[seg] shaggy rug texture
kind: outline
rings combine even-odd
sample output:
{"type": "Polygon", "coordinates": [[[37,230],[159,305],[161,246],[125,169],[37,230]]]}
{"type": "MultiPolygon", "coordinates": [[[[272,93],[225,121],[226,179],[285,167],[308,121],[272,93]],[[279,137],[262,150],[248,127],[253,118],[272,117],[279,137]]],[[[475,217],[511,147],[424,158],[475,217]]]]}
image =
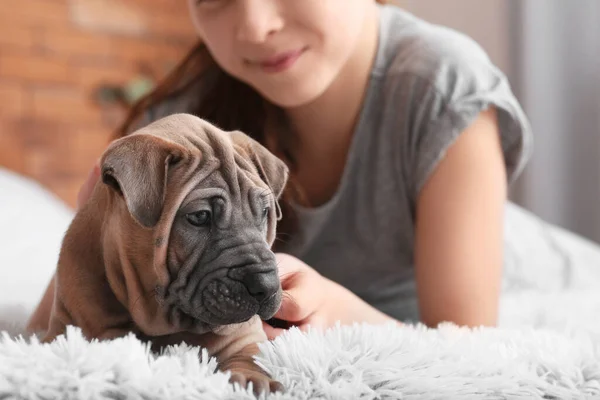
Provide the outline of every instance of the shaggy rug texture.
{"type": "MultiPolygon", "coordinates": [[[[503,327],[468,329],[446,324],[434,330],[420,325],[340,326],[324,331],[302,332],[294,328],[273,341],[263,343],[256,361],[287,387],[285,392],[259,397],[273,399],[577,399],[600,398],[600,325],[597,321],[600,309],[597,292],[537,296],[533,293],[508,298],[504,303],[503,327]],[[577,305],[580,319],[574,325],[564,324],[577,305]],[[530,307],[522,307],[524,295],[530,307]],[[526,327],[524,320],[533,321],[526,327]]],[[[36,337],[19,336],[24,319],[17,309],[0,310],[4,323],[0,328],[4,331],[0,340],[0,399],[255,399],[251,392],[229,384],[227,373],[215,372],[216,364],[202,349],[181,345],[170,348],[161,354],[154,354],[133,336],[104,342],[86,341],[75,327],[51,344],[40,344],[36,337]]]]}

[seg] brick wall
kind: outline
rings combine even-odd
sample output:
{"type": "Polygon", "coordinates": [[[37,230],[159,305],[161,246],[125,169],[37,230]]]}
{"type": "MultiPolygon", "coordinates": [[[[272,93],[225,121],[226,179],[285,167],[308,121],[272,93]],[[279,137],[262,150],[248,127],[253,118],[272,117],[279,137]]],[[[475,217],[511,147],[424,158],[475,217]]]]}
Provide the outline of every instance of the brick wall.
{"type": "Polygon", "coordinates": [[[73,207],[77,192],[90,167],[106,146],[109,137],[125,114],[122,106],[99,104],[94,95],[102,84],[125,85],[142,76],[160,79],[189,48],[195,39],[184,1],[164,0],[19,0],[5,4],[0,15],[0,165],[36,179],[73,207]]]}

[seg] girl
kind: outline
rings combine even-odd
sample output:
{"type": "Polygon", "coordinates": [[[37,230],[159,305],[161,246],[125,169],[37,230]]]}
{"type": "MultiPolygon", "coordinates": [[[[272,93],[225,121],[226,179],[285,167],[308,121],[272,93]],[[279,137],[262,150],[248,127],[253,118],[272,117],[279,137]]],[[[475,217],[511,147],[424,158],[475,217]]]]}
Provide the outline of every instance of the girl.
{"type": "MultiPolygon", "coordinates": [[[[283,216],[276,245],[285,297],[277,317],[297,326],[329,327],[337,322],[420,321],[432,327],[445,320],[466,326],[496,325],[504,257],[503,227],[507,219],[520,215],[505,212],[508,184],[518,176],[530,152],[532,139],[529,125],[504,76],[474,41],[455,31],[427,23],[395,6],[372,0],[188,0],[190,12],[199,37],[199,42],[173,73],[134,108],[119,133],[119,137],[169,113],[186,112],[200,116],[227,130],[238,129],[252,136],[289,164],[291,180],[281,201],[283,216]]],[[[30,329],[43,328],[47,322],[53,290],[52,283],[30,323],[30,329]]],[[[80,201],[85,201],[98,176],[97,166],[80,192],[80,201]]],[[[264,324],[270,339],[282,330],[264,324]]]]}

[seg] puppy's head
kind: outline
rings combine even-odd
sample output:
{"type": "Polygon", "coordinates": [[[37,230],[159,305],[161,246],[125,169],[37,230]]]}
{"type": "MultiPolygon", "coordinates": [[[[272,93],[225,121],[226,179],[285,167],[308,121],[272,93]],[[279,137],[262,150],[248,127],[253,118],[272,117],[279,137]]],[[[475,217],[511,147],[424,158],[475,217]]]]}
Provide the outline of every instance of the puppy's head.
{"type": "Polygon", "coordinates": [[[159,309],[171,325],[182,328],[192,320],[214,327],[243,322],[258,314],[263,319],[271,318],[280,306],[281,288],[274,256],[271,247],[275,237],[276,223],[280,216],[277,202],[287,181],[288,170],[285,164],[259,144],[241,132],[226,132],[198,118],[185,114],[177,114],[165,118],[111,144],[102,158],[102,180],[112,189],[113,197],[130,220],[129,229],[153,233],[149,236],[125,231],[129,258],[142,257],[135,265],[136,273],[145,277],[142,281],[153,282],[154,288],[159,309]],[[152,254],[152,265],[145,264],[142,259],[152,254]],[[147,279],[150,274],[157,279],[147,279]]]}

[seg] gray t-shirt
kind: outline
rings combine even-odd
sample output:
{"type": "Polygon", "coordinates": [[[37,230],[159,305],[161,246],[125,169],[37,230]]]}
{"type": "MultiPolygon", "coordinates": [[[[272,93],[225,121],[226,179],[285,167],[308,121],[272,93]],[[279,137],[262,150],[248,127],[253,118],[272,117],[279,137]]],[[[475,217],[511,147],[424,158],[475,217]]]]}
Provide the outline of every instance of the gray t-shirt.
{"type": "Polygon", "coordinates": [[[527,119],[512,93],[506,78],[490,61],[482,49],[473,40],[458,32],[428,23],[394,6],[381,6],[379,47],[370,78],[368,92],[353,139],[341,182],[333,198],[323,206],[313,209],[295,207],[300,217],[301,230],[285,250],[302,259],[321,273],[347,287],[368,302],[390,315],[403,320],[418,320],[413,262],[415,204],[420,190],[446,151],[465,128],[475,120],[480,112],[493,105],[497,108],[502,146],[509,180],[513,181],[522,169],[531,149],[532,137],[527,119]]]}
{"type": "MultiPolygon", "coordinates": [[[[287,240],[285,251],[303,260],[324,275],[340,283],[374,306],[393,317],[406,321],[419,320],[415,285],[413,255],[416,199],[425,182],[459,134],[487,107],[494,106],[498,111],[502,147],[509,181],[513,181],[521,171],[532,150],[532,137],[528,121],[512,93],[506,78],[490,61],[479,45],[461,33],[428,23],[394,6],[380,6],[380,34],[376,59],[370,77],[368,91],[353,138],[341,181],[335,194],[326,204],[310,210],[295,205],[300,221],[299,232],[287,240]]],[[[600,276],[598,267],[577,275],[570,273],[574,259],[600,260],[596,247],[565,232],[552,228],[511,203],[507,203],[505,239],[505,285],[522,288],[560,288],[590,281],[590,276],[600,276]],[[536,254],[548,256],[534,258],[536,254]]],[[[162,105],[148,114],[146,122],[176,112],[190,112],[200,93],[196,88],[191,92],[162,105]]]]}

